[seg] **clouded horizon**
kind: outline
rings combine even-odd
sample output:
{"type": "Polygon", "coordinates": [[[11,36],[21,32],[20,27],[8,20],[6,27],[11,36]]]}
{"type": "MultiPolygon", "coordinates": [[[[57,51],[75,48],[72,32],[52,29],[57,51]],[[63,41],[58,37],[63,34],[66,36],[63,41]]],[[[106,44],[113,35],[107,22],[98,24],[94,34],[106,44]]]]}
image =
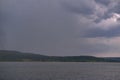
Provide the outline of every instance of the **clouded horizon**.
{"type": "Polygon", "coordinates": [[[75,55],[73,56],[83,55],[104,56],[120,56],[120,4],[120,0],[1,0],[1,5],[2,3],[0,10],[2,16],[0,22],[1,20],[0,33],[0,48],[2,49],[11,50],[15,50],[24,52],[28,52],[41,54],[45,55],[66,56],[70,56],[75,55]]]}

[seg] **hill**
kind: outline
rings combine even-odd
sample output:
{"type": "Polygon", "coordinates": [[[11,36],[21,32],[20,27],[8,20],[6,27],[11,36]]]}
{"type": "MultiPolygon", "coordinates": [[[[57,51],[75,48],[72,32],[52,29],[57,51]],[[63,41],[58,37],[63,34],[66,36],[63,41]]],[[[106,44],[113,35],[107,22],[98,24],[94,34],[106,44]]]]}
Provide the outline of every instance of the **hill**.
{"type": "Polygon", "coordinates": [[[44,60],[45,58],[45,60],[49,58],[50,57],[42,55],[29,53],[24,53],[16,51],[12,51],[0,50],[0,61],[37,61],[44,60]]]}
{"type": "Polygon", "coordinates": [[[6,62],[11,61],[37,61],[46,62],[50,61],[59,62],[120,62],[120,58],[119,57],[115,58],[116,57],[112,58],[110,57],[108,58],[97,57],[91,56],[63,56],[65,57],[57,56],[48,56],[36,54],[28,53],[24,53],[16,51],[10,51],[4,50],[0,50],[0,61],[8,61],[6,62]]]}

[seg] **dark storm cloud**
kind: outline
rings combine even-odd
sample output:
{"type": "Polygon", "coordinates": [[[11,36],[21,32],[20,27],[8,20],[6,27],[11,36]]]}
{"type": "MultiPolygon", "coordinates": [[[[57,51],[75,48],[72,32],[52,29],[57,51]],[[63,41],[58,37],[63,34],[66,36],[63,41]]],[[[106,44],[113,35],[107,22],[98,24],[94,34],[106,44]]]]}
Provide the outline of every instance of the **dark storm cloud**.
{"type": "MultiPolygon", "coordinates": [[[[61,6],[66,10],[72,12],[70,13],[80,14],[84,14],[88,15],[93,14],[94,11],[93,6],[89,5],[88,6],[89,2],[88,0],[81,1],[83,0],[73,0],[75,1],[69,0],[64,0],[61,2],[61,6]]],[[[91,4],[91,3],[90,2],[90,4],[91,4]]]]}
{"type": "MultiPolygon", "coordinates": [[[[73,16],[70,14],[65,12],[59,5],[58,0],[50,0],[52,1],[47,0],[43,1],[45,0],[36,1],[38,0],[33,1],[33,0],[12,0],[12,2],[7,1],[3,1],[4,3],[4,13],[10,13],[6,15],[9,17],[6,22],[5,27],[7,35],[7,42],[6,49],[16,50],[27,51],[33,52],[50,54],[51,55],[60,54],[60,52],[58,51],[61,46],[61,44],[65,44],[63,43],[67,41],[69,42],[72,38],[73,39],[75,34],[73,26],[77,26],[75,23],[73,16]],[[58,49],[56,52],[56,47],[58,47],[58,49]]],[[[63,53],[65,50],[64,48],[63,53]]]]}
{"type": "Polygon", "coordinates": [[[120,1],[118,1],[114,7],[109,10],[109,12],[113,12],[120,13],[120,1]]]}
{"type": "Polygon", "coordinates": [[[109,5],[111,0],[95,0],[96,2],[104,5],[109,5]]]}
{"type": "Polygon", "coordinates": [[[115,37],[119,37],[120,35],[120,26],[117,27],[109,30],[104,30],[99,28],[95,28],[88,31],[87,32],[87,33],[83,35],[83,37],[87,37],[91,38],[102,37],[110,38],[115,37]]]}
{"type": "MultiPolygon", "coordinates": [[[[4,48],[4,40],[3,37],[4,39],[4,34],[3,29],[4,28],[0,27],[0,50],[4,48]]],[[[1,24],[0,23],[0,25],[1,25],[1,24]]]]}
{"type": "Polygon", "coordinates": [[[4,38],[5,36],[4,33],[5,35],[4,30],[2,26],[4,21],[3,15],[4,16],[2,12],[1,3],[0,4],[0,50],[3,49],[4,49],[4,40],[5,42],[4,38]]]}
{"type": "MultiPolygon", "coordinates": [[[[86,26],[80,23],[80,28],[81,26],[80,30],[81,28],[84,32],[84,34],[82,34],[83,36],[91,38],[96,37],[107,37],[105,38],[112,37],[116,37],[120,36],[119,28],[120,24],[114,25],[112,25],[111,23],[108,19],[110,19],[112,18],[113,14],[114,13],[115,13],[119,14],[120,8],[119,10],[120,6],[119,4],[120,2],[119,0],[114,1],[114,0],[90,0],[92,1],[87,0],[81,1],[83,0],[78,1],[80,0],[73,0],[75,1],[70,0],[66,0],[62,2],[62,7],[66,10],[71,12],[72,13],[79,14],[77,15],[84,17],[89,20],[92,20],[92,22],[85,21],[87,22],[85,23],[89,25],[89,26],[86,26]],[[102,28],[103,26],[106,27],[114,27],[108,30],[105,30],[102,28]],[[93,26],[93,28],[89,28],[90,25],[91,26],[93,26]],[[110,26],[107,24],[111,24],[110,26]],[[96,27],[100,26],[99,27],[99,28],[96,27]],[[96,25],[91,25],[94,24],[96,25]],[[82,27],[84,26],[85,28],[82,27]],[[109,21],[107,22],[107,21],[107,20],[109,21]],[[98,18],[95,18],[96,17],[98,18]]],[[[117,20],[118,22],[116,23],[119,23],[119,18],[117,20]]],[[[80,16],[80,20],[82,20],[82,19],[80,16]]]]}
{"type": "Polygon", "coordinates": [[[116,8],[120,9],[117,6],[117,1],[112,8],[110,5],[113,4],[107,0],[55,0],[2,0],[3,8],[2,12],[7,17],[4,17],[4,23],[2,27],[4,27],[4,31],[6,34],[6,38],[7,42],[6,43],[5,48],[9,50],[15,50],[29,52],[44,54],[51,55],[94,55],[108,52],[112,49],[116,48],[115,37],[119,37],[119,29],[117,25],[115,28],[110,23],[110,29],[108,24],[107,23],[112,20],[110,20],[113,13],[117,11],[116,8]],[[108,41],[107,43],[108,38],[109,37],[111,42],[113,41],[115,42],[110,44],[115,46],[110,47],[108,41]],[[108,30],[105,29],[107,26],[108,30]],[[104,36],[104,39],[100,39],[103,38],[104,36]],[[104,27],[99,27],[102,26],[104,27]]]}
{"type": "Polygon", "coordinates": [[[97,25],[91,25],[94,26],[101,26],[99,28],[95,27],[97,28],[92,28],[87,31],[86,30],[86,35],[84,36],[89,37],[93,37],[91,38],[96,37],[107,37],[105,38],[114,37],[119,37],[120,35],[120,30],[119,32],[120,28],[120,23],[119,25],[120,20],[119,22],[120,14],[120,4],[119,6],[120,1],[119,0],[113,1],[115,0],[94,0],[98,3],[102,3],[100,4],[109,5],[105,7],[107,10],[104,14],[105,15],[99,16],[98,14],[98,18],[94,20],[93,24],[94,23],[97,25]],[[116,16],[112,14],[115,13],[119,16],[119,18],[115,19],[118,21],[116,22],[110,22],[113,20],[109,20],[113,18],[113,16],[116,16]],[[104,28],[106,24],[107,26],[105,27],[109,27],[111,28],[107,30],[102,28],[103,26],[104,28]],[[104,25],[99,25],[99,24],[103,24],[104,25]]]}

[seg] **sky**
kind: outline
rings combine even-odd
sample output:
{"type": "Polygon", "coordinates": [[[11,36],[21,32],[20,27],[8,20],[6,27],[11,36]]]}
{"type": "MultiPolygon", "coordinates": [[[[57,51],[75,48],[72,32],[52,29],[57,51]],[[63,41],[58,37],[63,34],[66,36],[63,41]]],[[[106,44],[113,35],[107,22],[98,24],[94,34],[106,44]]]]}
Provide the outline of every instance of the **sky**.
{"type": "Polygon", "coordinates": [[[1,0],[0,5],[0,49],[3,50],[14,50],[18,51],[34,53],[46,55],[59,56],[73,56],[88,55],[104,57],[108,56],[111,57],[116,57],[120,56],[120,4],[120,0],[1,0]]]}

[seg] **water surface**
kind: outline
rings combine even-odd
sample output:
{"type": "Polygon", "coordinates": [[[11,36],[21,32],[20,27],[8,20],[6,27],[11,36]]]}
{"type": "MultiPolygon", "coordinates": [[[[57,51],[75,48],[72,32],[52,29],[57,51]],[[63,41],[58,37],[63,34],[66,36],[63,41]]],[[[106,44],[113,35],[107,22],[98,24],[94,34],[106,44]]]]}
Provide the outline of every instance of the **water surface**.
{"type": "Polygon", "coordinates": [[[89,63],[73,62],[42,62],[1,62],[0,65],[0,80],[120,80],[120,63],[95,63],[91,62],[89,63]]]}

